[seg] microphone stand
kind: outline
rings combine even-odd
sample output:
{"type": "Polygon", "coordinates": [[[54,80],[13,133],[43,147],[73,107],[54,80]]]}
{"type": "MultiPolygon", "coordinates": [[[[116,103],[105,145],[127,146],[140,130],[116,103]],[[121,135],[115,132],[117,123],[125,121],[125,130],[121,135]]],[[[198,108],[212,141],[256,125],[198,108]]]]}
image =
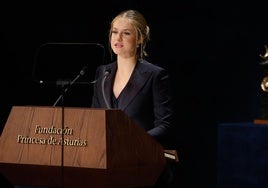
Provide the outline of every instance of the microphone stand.
{"type": "MultiPolygon", "coordinates": [[[[66,81],[59,81],[58,80],[57,85],[61,85],[61,94],[56,101],[53,106],[54,106],[54,108],[61,99],[61,129],[64,130],[65,113],[65,109],[64,98],[65,94],[68,90],[69,86],[70,88],[80,76],[79,74],[72,82],[66,81]]],[[[61,171],[61,188],[64,188],[64,181],[65,183],[64,174],[64,135],[62,130],[61,137],[61,171]]]]}
{"type": "MultiPolygon", "coordinates": [[[[61,121],[61,129],[64,130],[64,125],[65,115],[64,111],[65,112],[64,98],[64,94],[66,93],[68,87],[65,88],[66,83],[62,82],[61,87],[61,94],[57,101],[55,102],[59,101],[60,98],[61,100],[61,118],[62,116],[61,121]]],[[[64,135],[62,130],[61,137],[61,141],[62,139],[61,146],[61,188],[64,188],[64,135]]]]}
{"type": "MultiPolygon", "coordinates": [[[[72,82],[61,80],[62,81],[57,81],[56,85],[61,85],[61,94],[57,99],[53,105],[54,108],[61,99],[61,129],[64,130],[65,111],[64,97],[66,92],[69,90],[68,89],[80,76],[79,74],[72,82]],[[69,87],[67,87],[68,85],[69,87]]],[[[62,130],[61,137],[61,171],[61,188],[64,188],[64,135],[62,130]]]]}
{"type": "Polygon", "coordinates": [[[64,119],[65,113],[64,114],[65,109],[64,100],[64,96],[65,94],[68,90],[80,77],[84,75],[88,68],[87,67],[83,67],[83,68],[77,76],[71,81],[60,80],[56,82],[56,85],[61,85],[61,94],[55,102],[53,106],[54,107],[56,106],[60,99],[61,101],[62,116],[61,123],[61,130],[62,128],[61,138],[62,142],[61,143],[61,187],[64,188],[64,132],[63,134],[64,127],[64,123],[65,117],[64,119]]]}

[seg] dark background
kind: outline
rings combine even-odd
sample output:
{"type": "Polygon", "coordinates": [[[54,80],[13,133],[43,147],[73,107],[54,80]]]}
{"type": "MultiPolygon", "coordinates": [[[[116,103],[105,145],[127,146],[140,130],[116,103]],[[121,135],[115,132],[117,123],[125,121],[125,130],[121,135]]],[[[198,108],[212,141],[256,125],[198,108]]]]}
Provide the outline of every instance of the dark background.
{"type": "MultiPolygon", "coordinates": [[[[265,4],[257,3],[214,1],[210,2],[206,1],[199,2],[153,1],[136,0],[128,1],[112,0],[114,1],[93,0],[86,2],[74,2],[50,3],[46,1],[36,3],[6,3],[1,6],[0,53],[1,62],[0,75],[1,90],[0,97],[0,115],[1,129],[3,128],[11,107],[15,105],[52,105],[60,93],[60,88],[55,86],[41,86],[33,82],[32,73],[37,51],[42,44],[54,42],[73,43],[100,43],[106,48],[105,63],[111,61],[108,49],[108,32],[111,19],[119,12],[129,8],[139,10],[146,17],[151,30],[151,39],[147,49],[149,55],[148,60],[152,63],[160,65],[168,69],[172,77],[177,108],[176,135],[174,146],[179,152],[180,160],[176,172],[176,184],[183,188],[196,187],[217,187],[217,125],[222,122],[247,122],[259,117],[262,71],[263,67],[258,64],[262,61],[258,54],[264,54],[265,50],[264,45],[268,44],[268,16],[265,4]]],[[[67,105],[84,106],[89,107],[91,98],[91,86],[74,86],[66,97],[67,105]]],[[[90,70],[95,70],[96,62],[91,62],[90,70]]]]}

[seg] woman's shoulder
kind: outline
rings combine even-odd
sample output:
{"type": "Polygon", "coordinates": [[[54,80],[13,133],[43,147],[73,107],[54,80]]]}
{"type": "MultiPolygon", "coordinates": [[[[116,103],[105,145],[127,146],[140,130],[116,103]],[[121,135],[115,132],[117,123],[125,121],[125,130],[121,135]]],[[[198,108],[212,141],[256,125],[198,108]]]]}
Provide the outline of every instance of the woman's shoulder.
{"type": "Polygon", "coordinates": [[[165,71],[167,70],[159,65],[148,62],[150,61],[144,60],[142,60],[141,59],[140,64],[143,68],[143,70],[148,70],[155,71],[159,72],[158,71],[162,72],[160,71],[165,71]]]}

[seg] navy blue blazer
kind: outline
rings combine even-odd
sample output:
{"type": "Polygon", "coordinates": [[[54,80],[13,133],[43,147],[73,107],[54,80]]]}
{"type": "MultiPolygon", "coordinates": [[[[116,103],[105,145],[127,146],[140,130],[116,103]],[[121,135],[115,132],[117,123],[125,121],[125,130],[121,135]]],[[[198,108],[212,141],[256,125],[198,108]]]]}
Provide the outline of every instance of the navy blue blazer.
{"type": "MultiPolygon", "coordinates": [[[[150,63],[145,60],[142,60],[137,63],[129,80],[125,87],[120,94],[120,99],[118,105],[118,109],[120,109],[132,119],[136,122],[136,124],[144,128],[149,134],[163,145],[166,138],[167,137],[173,123],[174,108],[173,107],[172,94],[170,82],[170,78],[166,70],[156,65],[150,63]]],[[[94,86],[94,89],[91,108],[107,108],[103,95],[102,82],[105,72],[109,72],[109,73],[104,82],[104,91],[108,104],[112,107],[113,84],[118,63],[114,62],[109,64],[99,66],[96,71],[95,79],[97,80],[94,86]]]]}

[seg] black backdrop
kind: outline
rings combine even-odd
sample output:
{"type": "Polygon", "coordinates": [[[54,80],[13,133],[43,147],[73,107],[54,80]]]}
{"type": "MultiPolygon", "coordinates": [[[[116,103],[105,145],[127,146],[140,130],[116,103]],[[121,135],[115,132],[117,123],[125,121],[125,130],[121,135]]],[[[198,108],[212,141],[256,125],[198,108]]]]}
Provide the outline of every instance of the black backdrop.
{"type": "MultiPolygon", "coordinates": [[[[259,103],[261,71],[259,54],[264,52],[264,45],[268,44],[268,18],[264,5],[256,3],[224,2],[191,2],[185,3],[169,1],[113,1],[93,0],[88,2],[54,3],[45,2],[31,3],[9,3],[1,5],[0,54],[1,61],[0,78],[1,87],[0,102],[0,115],[1,129],[3,128],[11,107],[15,105],[52,105],[59,95],[59,88],[54,86],[44,87],[33,82],[32,73],[36,51],[42,44],[53,42],[82,43],[100,43],[106,47],[106,62],[111,61],[107,46],[109,24],[111,20],[119,11],[130,8],[140,10],[145,16],[151,29],[151,40],[148,46],[149,55],[148,60],[153,63],[161,65],[169,70],[173,79],[174,90],[176,98],[177,114],[176,124],[177,128],[174,146],[178,149],[181,161],[178,166],[177,179],[177,185],[184,187],[216,187],[217,149],[217,126],[219,122],[251,121],[259,115],[259,103]]],[[[74,87],[69,94],[70,105],[90,106],[91,88],[74,87]]]]}

